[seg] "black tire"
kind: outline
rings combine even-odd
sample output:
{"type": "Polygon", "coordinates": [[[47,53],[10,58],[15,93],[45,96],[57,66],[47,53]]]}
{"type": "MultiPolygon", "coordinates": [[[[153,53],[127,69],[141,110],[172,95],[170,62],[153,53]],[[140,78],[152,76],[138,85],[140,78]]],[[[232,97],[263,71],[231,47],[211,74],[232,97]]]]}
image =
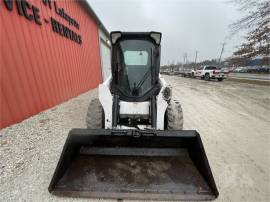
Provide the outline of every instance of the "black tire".
{"type": "Polygon", "coordinates": [[[191,78],[194,78],[194,73],[192,71],[191,76],[191,78]]]}
{"type": "Polygon", "coordinates": [[[223,81],[223,78],[218,78],[218,81],[221,81],[219,82],[223,81]]]}
{"type": "Polygon", "coordinates": [[[92,100],[91,101],[88,108],[86,118],[86,125],[88,129],[99,129],[104,128],[105,119],[104,116],[104,111],[102,106],[98,99],[97,98],[92,100]]]}
{"type": "Polygon", "coordinates": [[[206,73],[204,76],[204,79],[207,81],[211,80],[210,79],[210,74],[206,73]]]}
{"type": "Polygon", "coordinates": [[[183,128],[183,113],[181,105],[178,101],[174,100],[171,100],[167,108],[166,115],[166,119],[165,117],[166,123],[166,129],[169,130],[182,130],[183,128]]]}

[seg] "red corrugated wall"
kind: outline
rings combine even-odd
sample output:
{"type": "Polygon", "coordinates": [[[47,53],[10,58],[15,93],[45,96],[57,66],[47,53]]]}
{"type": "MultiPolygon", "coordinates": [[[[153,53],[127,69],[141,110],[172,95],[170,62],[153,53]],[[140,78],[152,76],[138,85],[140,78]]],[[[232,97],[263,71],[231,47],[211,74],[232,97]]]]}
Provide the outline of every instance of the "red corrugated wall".
{"type": "Polygon", "coordinates": [[[29,21],[25,16],[19,14],[15,2],[12,11],[8,10],[3,0],[0,0],[0,44],[1,48],[0,65],[1,72],[0,79],[1,90],[0,99],[1,114],[0,121],[0,128],[2,128],[21,121],[39,112],[49,108],[96,87],[102,80],[101,72],[98,28],[95,22],[76,1],[66,0],[57,1],[57,6],[65,9],[66,13],[76,20],[80,25],[79,29],[71,25],[64,19],[55,13],[54,9],[44,5],[43,0],[28,0],[30,7],[27,12],[31,14],[31,4],[40,9],[39,10],[42,25],[36,24],[34,20],[29,21]],[[61,23],[77,33],[81,35],[82,41],[81,45],[54,32],[49,21],[51,16],[61,23]],[[46,24],[45,19],[48,20],[46,24]]]}

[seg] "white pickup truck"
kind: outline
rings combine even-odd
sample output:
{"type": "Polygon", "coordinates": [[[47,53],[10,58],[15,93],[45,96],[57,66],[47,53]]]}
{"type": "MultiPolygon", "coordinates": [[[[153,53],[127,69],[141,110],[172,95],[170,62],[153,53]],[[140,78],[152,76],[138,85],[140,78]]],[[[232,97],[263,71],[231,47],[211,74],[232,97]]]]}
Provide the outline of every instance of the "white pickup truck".
{"type": "Polygon", "coordinates": [[[227,76],[227,74],[219,69],[215,66],[203,66],[195,70],[194,75],[194,77],[200,77],[202,79],[208,80],[213,79],[217,79],[219,81],[223,81],[227,76]]]}

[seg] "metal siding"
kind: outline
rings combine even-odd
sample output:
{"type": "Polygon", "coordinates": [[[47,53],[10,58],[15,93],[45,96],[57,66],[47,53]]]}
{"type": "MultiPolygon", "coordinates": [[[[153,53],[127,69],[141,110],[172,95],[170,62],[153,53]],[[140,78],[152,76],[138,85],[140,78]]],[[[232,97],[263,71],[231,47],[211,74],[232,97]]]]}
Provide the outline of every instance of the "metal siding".
{"type": "Polygon", "coordinates": [[[8,11],[2,1],[0,1],[0,35],[1,39],[0,72],[0,86],[1,84],[0,101],[1,112],[0,121],[0,128],[19,122],[31,116],[96,87],[102,81],[100,56],[98,27],[95,22],[76,1],[57,1],[58,7],[62,7],[72,17],[80,24],[80,30],[68,25],[68,22],[56,14],[53,9],[50,9],[44,6],[41,0],[27,0],[33,5],[37,6],[40,10],[42,25],[40,26],[22,16],[18,15],[17,9],[15,3],[12,11],[8,11]],[[82,44],[80,45],[53,32],[51,25],[44,22],[44,18],[54,17],[58,21],[82,36],[82,44]]]}

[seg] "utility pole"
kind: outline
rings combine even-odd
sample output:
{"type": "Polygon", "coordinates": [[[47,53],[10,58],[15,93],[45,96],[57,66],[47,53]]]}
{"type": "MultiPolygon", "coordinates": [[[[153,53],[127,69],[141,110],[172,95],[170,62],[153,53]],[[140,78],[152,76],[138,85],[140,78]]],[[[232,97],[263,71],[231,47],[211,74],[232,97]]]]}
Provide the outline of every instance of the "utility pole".
{"type": "Polygon", "coordinates": [[[187,64],[187,53],[184,53],[183,56],[183,65],[187,64]]]}
{"type": "Polygon", "coordinates": [[[222,47],[219,59],[219,64],[221,62],[221,58],[224,51],[224,47],[226,43],[224,41],[222,44],[222,47]]]}
{"type": "Polygon", "coordinates": [[[187,53],[184,53],[184,63],[187,64],[188,62],[187,53]]]}
{"type": "Polygon", "coordinates": [[[199,51],[196,51],[195,54],[195,65],[197,61],[197,58],[199,51]]]}

